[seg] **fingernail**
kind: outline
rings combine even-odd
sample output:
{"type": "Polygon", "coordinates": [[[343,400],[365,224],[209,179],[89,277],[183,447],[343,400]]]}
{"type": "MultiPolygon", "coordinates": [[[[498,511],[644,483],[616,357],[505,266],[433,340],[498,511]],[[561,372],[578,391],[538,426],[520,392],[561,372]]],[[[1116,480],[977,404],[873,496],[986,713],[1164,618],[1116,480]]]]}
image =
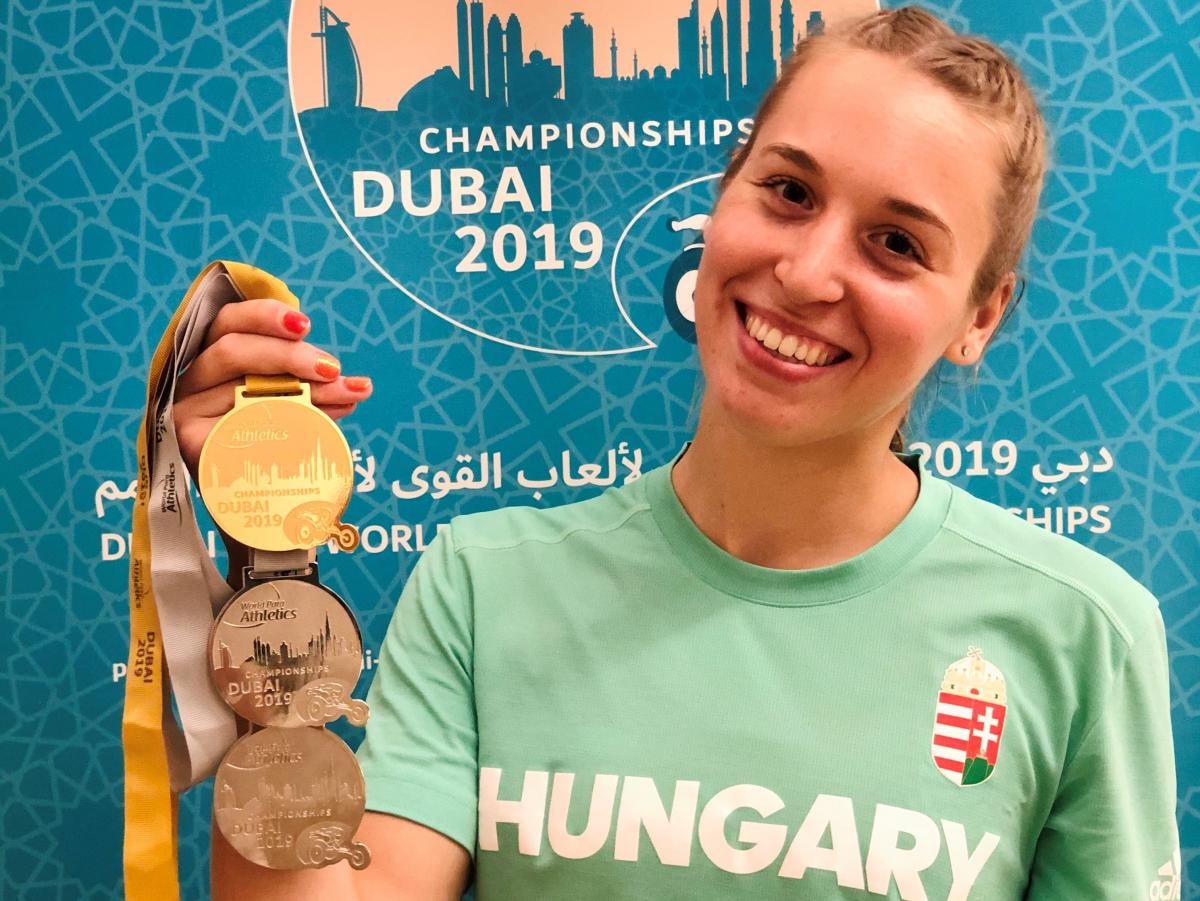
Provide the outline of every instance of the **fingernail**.
{"type": "Polygon", "coordinates": [[[356,392],[365,392],[371,388],[371,381],[369,377],[361,376],[344,377],[344,384],[350,390],[356,392]]]}
{"type": "Polygon", "coordinates": [[[340,373],[340,364],[335,360],[327,356],[319,356],[316,361],[314,368],[319,377],[330,379],[334,378],[340,373]]]}
{"type": "Polygon", "coordinates": [[[286,329],[291,332],[298,335],[304,334],[308,329],[311,321],[304,315],[296,311],[291,311],[286,313],[283,319],[283,323],[286,329]]]}

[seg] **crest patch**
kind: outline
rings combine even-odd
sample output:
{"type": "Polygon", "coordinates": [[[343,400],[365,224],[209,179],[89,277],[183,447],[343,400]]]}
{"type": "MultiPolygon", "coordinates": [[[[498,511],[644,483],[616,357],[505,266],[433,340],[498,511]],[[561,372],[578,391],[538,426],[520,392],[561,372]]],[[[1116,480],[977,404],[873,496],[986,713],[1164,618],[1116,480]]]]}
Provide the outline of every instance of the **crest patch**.
{"type": "Polygon", "coordinates": [[[980,784],[990,778],[997,764],[1002,734],[1006,718],[1006,682],[1000,670],[984,659],[979,648],[970,645],[967,656],[956,661],[947,668],[937,698],[931,750],[933,760],[938,769],[947,779],[960,786],[980,784]]]}

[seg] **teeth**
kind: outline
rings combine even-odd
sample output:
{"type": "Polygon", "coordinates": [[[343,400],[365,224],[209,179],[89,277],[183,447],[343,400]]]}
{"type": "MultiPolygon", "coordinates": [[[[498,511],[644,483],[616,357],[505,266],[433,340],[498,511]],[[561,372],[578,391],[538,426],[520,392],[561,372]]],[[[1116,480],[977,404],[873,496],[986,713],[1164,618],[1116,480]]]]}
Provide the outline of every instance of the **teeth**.
{"type": "Polygon", "coordinates": [[[778,327],[773,327],[762,318],[753,313],[747,312],[746,319],[746,329],[749,334],[769,349],[784,357],[789,357],[811,366],[825,366],[832,360],[836,352],[832,350],[827,350],[815,343],[810,344],[806,339],[783,333],[778,327]]]}

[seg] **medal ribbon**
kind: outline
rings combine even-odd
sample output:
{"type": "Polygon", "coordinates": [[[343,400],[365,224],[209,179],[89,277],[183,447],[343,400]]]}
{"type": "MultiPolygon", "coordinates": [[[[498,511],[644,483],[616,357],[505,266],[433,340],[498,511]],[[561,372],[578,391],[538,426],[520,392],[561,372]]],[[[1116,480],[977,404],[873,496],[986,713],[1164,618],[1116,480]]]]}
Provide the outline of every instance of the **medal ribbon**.
{"type": "MultiPolygon", "coordinates": [[[[198,355],[209,327],[224,304],[259,297],[276,299],[298,309],[298,300],[279,279],[246,264],[217,261],[206,267],[191,285],[153,354],[148,377],[146,410],[137,437],[138,479],[130,560],[130,646],[122,727],[125,780],[124,874],[128,901],[175,901],[179,898],[177,837],[178,793],[208,777],[236,736],[234,715],[210,686],[206,643],[213,616],[233,592],[212,563],[195,520],[189,482],[178,446],[172,417],[173,395],[178,376],[198,355]],[[172,694],[180,715],[178,722],[171,710],[172,694]]],[[[258,391],[299,392],[299,380],[284,376],[253,377],[258,391]]]]}

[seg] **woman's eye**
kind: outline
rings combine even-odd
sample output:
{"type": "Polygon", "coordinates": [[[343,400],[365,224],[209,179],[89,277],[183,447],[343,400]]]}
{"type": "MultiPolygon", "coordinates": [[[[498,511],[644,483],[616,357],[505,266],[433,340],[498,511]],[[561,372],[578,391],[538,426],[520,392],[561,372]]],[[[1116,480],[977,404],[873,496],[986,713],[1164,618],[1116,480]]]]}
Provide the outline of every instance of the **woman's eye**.
{"type": "Polygon", "coordinates": [[[894,230],[882,233],[880,242],[885,249],[892,253],[900,256],[909,257],[919,262],[923,260],[920,250],[915,243],[905,232],[894,230]]]}
{"type": "Polygon", "coordinates": [[[811,204],[811,195],[809,189],[802,183],[789,178],[772,178],[761,183],[782,199],[791,204],[806,206],[811,204]]]}

